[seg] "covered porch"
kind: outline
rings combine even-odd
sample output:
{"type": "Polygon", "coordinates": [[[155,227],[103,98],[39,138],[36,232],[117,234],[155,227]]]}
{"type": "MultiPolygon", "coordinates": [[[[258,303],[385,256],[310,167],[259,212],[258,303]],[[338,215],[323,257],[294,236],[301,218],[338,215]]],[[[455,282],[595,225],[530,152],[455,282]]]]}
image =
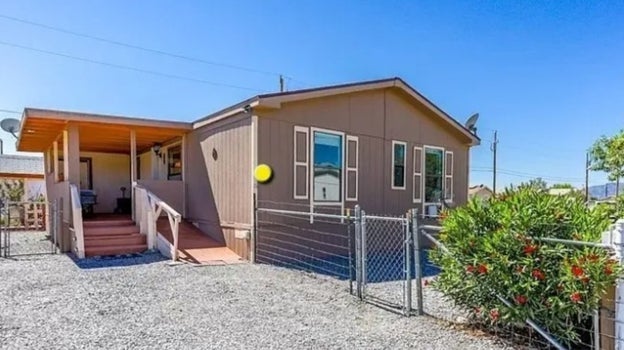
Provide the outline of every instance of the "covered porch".
{"type": "MultiPolygon", "coordinates": [[[[82,221],[99,221],[103,217],[114,214],[129,217],[133,224],[138,223],[136,194],[139,187],[152,193],[183,217],[185,213],[185,198],[186,188],[184,180],[185,153],[184,148],[185,134],[193,128],[189,123],[46,110],[25,109],[17,148],[21,151],[40,152],[44,153],[46,186],[49,201],[57,202],[62,212],[61,217],[63,225],[59,245],[63,251],[76,250],[76,246],[84,245],[84,251],[88,250],[88,240],[83,229],[82,221]]],[[[117,232],[106,228],[105,232],[117,232]]],[[[114,239],[109,235],[104,239],[114,239]]]]}

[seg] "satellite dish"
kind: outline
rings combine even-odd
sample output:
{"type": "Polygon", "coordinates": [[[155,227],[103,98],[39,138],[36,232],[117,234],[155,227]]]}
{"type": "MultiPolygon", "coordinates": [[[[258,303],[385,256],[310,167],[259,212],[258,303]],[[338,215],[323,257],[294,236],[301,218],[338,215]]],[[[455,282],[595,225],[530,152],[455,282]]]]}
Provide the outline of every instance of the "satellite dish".
{"type": "Polygon", "coordinates": [[[479,116],[479,113],[476,113],[469,117],[464,126],[472,132],[476,134],[476,124],[478,120],[479,116]]]}
{"type": "Polygon", "coordinates": [[[12,118],[7,118],[1,121],[0,122],[0,128],[6,132],[11,133],[14,137],[18,138],[17,137],[16,133],[18,133],[20,129],[20,121],[16,119],[12,118]]]}

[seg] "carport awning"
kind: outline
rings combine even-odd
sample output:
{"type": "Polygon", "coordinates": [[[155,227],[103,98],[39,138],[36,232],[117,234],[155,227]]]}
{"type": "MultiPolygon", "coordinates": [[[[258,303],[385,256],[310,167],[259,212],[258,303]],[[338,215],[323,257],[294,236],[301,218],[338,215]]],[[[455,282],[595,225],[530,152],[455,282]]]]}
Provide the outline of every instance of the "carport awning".
{"type": "Polygon", "coordinates": [[[69,123],[79,126],[80,151],[116,153],[130,153],[130,131],[135,130],[137,150],[141,151],[150,148],[156,143],[164,143],[177,138],[192,130],[192,124],[188,123],[157,120],[151,119],[133,118],[62,111],[26,108],[24,112],[21,124],[21,130],[17,145],[17,151],[36,152],[43,152],[49,148],[54,141],[58,140],[69,123]]]}

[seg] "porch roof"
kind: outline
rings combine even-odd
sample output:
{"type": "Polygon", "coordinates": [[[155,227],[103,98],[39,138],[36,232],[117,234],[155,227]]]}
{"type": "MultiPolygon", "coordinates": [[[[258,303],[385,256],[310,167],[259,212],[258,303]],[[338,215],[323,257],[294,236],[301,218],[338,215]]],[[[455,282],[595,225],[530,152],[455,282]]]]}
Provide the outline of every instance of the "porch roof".
{"type": "Polygon", "coordinates": [[[20,136],[17,142],[17,151],[44,152],[56,141],[70,122],[79,126],[80,151],[116,153],[130,153],[130,131],[135,130],[137,150],[141,151],[149,148],[156,143],[165,143],[183,135],[192,130],[192,123],[165,121],[152,119],[134,118],[53,110],[26,108],[23,113],[20,136]]]}

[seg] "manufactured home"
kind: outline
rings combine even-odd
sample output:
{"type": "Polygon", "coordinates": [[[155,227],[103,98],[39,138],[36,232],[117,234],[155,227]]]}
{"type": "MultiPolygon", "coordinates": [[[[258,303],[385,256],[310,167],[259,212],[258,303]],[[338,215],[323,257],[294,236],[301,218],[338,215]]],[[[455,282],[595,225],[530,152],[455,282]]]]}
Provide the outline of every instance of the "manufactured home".
{"type": "MultiPolygon", "coordinates": [[[[76,253],[79,257],[131,253],[156,248],[176,258],[186,258],[200,262],[213,259],[229,261],[254,259],[255,207],[344,212],[358,204],[371,213],[400,215],[412,207],[425,214],[435,215],[443,204],[462,205],[468,198],[469,148],[480,143],[477,136],[399,78],[380,80],[294,91],[259,95],[192,122],[168,121],[29,108],[24,110],[18,146],[19,151],[44,153],[46,186],[49,200],[59,202],[62,208],[60,248],[76,253]],[[259,163],[272,168],[273,176],[269,183],[257,183],[252,174],[259,163]],[[204,247],[210,247],[215,256],[205,252],[204,247]]],[[[292,232],[292,239],[297,240],[297,232],[292,232]]]]}

